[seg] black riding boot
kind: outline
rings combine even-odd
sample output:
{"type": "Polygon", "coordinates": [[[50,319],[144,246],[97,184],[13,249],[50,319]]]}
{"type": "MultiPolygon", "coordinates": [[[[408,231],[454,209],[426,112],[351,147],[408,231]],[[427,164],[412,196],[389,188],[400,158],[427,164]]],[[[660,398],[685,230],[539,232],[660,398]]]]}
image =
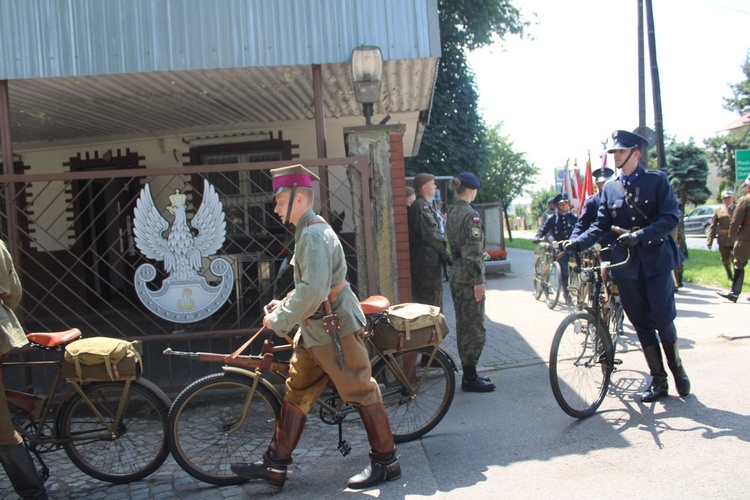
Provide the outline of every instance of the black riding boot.
{"type": "Polygon", "coordinates": [[[387,481],[395,480],[401,477],[401,470],[387,413],[382,402],[369,405],[358,408],[371,447],[370,458],[370,464],[360,473],[350,478],[347,486],[352,489],[365,489],[387,481]]]}
{"type": "Polygon", "coordinates": [[[668,365],[674,377],[677,389],[680,396],[685,397],[690,393],[690,381],[683,367],[679,353],[678,343],[676,342],[672,344],[666,342],[662,342],[662,345],[668,365]]]}
{"type": "Polygon", "coordinates": [[[668,389],[667,374],[664,368],[660,345],[656,345],[643,347],[643,351],[652,377],[651,383],[647,390],[641,395],[641,401],[646,403],[651,402],[668,395],[668,389]]]}
{"type": "Polygon", "coordinates": [[[23,499],[47,499],[46,491],[45,487],[29,452],[26,448],[23,442],[18,444],[7,446],[0,446],[0,461],[16,493],[23,499]]]}
{"type": "Polygon", "coordinates": [[[476,366],[472,365],[463,365],[462,391],[469,392],[490,392],[495,389],[495,385],[486,377],[479,377],[476,371],[476,366]]]}
{"type": "Polygon", "coordinates": [[[736,303],[742,289],[744,278],[744,269],[739,269],[735,268],[732,282],[732,286],[730,292],[723,292],[717,291],[717,294],[731,301],[736,303]]]}
{"type": "Polygon", "coordinates": [[[729,280],[732,281],[733,281],[733,273],[732,268],[729,264],[725,264],[724,267],[727,274],[729,280]]]}
{"type": "Polygon", "coordinates": [[[282,405],[281,412],[274,436],[262,460],[254,463],[239,463],[231,465],[231,469],[235,474],[248,479],[263,479],[270,488],[276,492],[281,491],[286,480],[287,468],[292,462],[291,454],[298,443],[305,425],[306,417],[299,409],[285,401],[282,405]]]}

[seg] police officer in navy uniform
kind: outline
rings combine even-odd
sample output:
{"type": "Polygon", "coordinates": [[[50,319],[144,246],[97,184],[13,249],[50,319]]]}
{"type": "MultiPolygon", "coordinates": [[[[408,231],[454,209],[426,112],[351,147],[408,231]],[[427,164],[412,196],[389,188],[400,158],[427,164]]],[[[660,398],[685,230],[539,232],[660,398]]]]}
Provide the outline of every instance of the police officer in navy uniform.
{"type": "MultiPolygon", "coordinates": [[[[615,171],[606,167],[596,169],[592,173],[598,191],[586,199],[582,208],[580,217],[574,228],[570,238],[571,240],[575,239],[586,231],[592,224],[596,220],[599,206],[601,201],[603,185],[613,177],[615,171]]],[[[598,242],[604,248],[608,247],[614,242],[615,238],[611,232],[603,233],[598,242]]],[[[601,252],[602,260],[607,261],[611,261],[611,250],[604,250],[601,252]]]]}
{"type": "Polygon", "coordinates": [[[612,269],[612,275],[618,287],[624,311],[637,332],[652,378],[651,384],[641,396],[642,402],[651,402],[668,394],[668,384],[661,353],[662,348],[674,377],[678,392],[683,397],[690,393],[690,383],[679,356],[677,333],[674,324],[676,312],[671,271],[681,264],[684,258],[670,234],[679,222],[678,203],[665,173],[655,170],[648,170],[638,163],[649,142],[640,135],[622,130],[613,132],[614,145],[608,152],[613,153],[617,169],[621,169],[619,177],[603,185],[601,201],[596,220],[588,230],[575,239],[562,245],[565,249],[579,250],[591,246],[605,232],[621,233],[613,250],[612,262],[624,261],[628,248],[631,258],[626,265],[612,269]]]}
{"type": "MultiPolygon", "coordinates": [[[[561,242],[569,239],[578,220],[578,219],[570,210],[570,204],[568,196],[564,193],[559,193],[553,200],[557,207],[557,212],[549,218],[539,230],[533,240],[535,243],[539,243],[545,235],[550,234],[554,241],[561,242]]],[[[568,292],[568,264],[570,256],[566,252],[557,259],[560,266],[563,292],[565,302],[567,302],[569,297],[568,292]]]]}

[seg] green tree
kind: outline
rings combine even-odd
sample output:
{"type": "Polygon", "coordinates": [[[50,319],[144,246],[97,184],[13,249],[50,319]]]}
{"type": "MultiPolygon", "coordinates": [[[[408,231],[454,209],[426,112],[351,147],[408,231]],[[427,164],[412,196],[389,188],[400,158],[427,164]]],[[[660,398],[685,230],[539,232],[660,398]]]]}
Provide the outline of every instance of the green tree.
{"type": "Polygon", "coordinates": [[[520,12],[507,0],[439,0],[438,4],[442,54],[438,68],[429,125],[425,128],[418,157],[406,158],[407,175],[414,175],[420,172],[428,172],[438,175],[451,175],[470,169],[480,176],[487,164],[486,128],[477,109],[478,98],[473,75],[466,57],[466,52],[489,44],[510,34],[522,35],[526,23],[521,19],[520,12]]]}
{"type": "MultiPolygon", "coordinates": [[[[723,177],[729,186],[734,186],[736,178],[735,157],[735,151],[742,149],[750,149],[750,126],[745,126],[708,139],[704,139],[704,143],[710,148],[711,153],[710,158],[717,166],[719,175],[723,177]]],[[[725,98],[724,108],[742,115],[750,113],[750,52],[749,50],[742,70],[747,79],[736,84],[729,84],[733,94],[733,98],[725,98]]]]}
{"type": "Polygon", "coordinates": [[[547,210],[548,206],[547,200],[559,194],[557,190],[553,187],[548,188],[535,191],[532,195],[531,209],[531,213],[535,220],[541,217],[543,213],[547,210]]]}
{"type": "Polygon", "coordinates": [[[696,146],[692,141],[687,144],[676,142],[672,142],[666,149],[666,158],[668,169],[668,176],[671,184],[677,196],[685,205],[690,203],[697,205],[703,204],[711,194],[706,185],[709,170],[705,150],[696,146]]]}
{"type": "Polygon", "coordinates": [[[513,200],[522,195],[528,193],[528,188],[534,181],[539,172],[539,168],[527,161],[525,153],[514,151],[512,142],[509,137],[501,134],[501,124],[497,124],[488,130],[486,140],[488,151],[488,166],[481,176],[481,188],[477,198],[478,202],[501,202],[507,230],[510,241],[513,241],[509,222],[508,209],[513,200]]]}

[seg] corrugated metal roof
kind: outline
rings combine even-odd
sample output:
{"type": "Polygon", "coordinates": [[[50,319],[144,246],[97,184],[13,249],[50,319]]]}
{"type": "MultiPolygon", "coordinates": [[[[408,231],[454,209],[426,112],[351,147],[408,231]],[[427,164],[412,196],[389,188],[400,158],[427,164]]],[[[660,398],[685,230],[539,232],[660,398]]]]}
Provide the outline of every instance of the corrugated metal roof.
{"type": "Polygon", "coordinates": [[[385,60],[409,60],[440,57],[437,0],[79,0],[0,0],[0,79],[24,79],[153,72],[168,72],[212,69],[346,63],[353,47],[360,45],[378,45],[381,49],[385,60]]]}
{"type": "MultiPolygon", "coordinates": [[[[283,66],[171,72],[138,73],[79,77],[15,80],[9,82],[12,140],[15,145],[54,141],[73,141],[96,137],[145,136],[212,126],[309,120],[314,118],[311,66],[283,66]]],[[[438,59],[385,61],[381,101],[375,104],[375,114],[429,110],[438,59]]],[[[326,117],[362,116],[362,107],[355,101],[350,74],[350,63],[322,65],[323,87],[326,117]]]]}

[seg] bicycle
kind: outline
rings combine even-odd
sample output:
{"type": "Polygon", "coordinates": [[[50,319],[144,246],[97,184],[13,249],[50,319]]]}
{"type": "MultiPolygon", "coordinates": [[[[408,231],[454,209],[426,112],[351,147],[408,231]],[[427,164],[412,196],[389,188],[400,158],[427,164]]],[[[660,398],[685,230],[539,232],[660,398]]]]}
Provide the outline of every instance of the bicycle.
{"type": "Polygon", "coordinates": [[[169,456],[166,440],[167,414],[171,402],[161,389],[146,379],[132,377],[114,381],[81,382],[67,377],[69,387],[60,400],[59,390],[65,361],[62,353],[67,345],[81,338],[81,330],[74,328],[59,332],[31,333],[26,336],[33,348],[60,352],[59,360],[5,362],[3,366],[33,367],[56,366],[56,372],[49,393],[46,397],[9,389],[5,391],[14,426],[41,467],[40,474],[45,482],[51,474],[41,455],[63,448],[73,464],[90,477],[116,484],[122,484],[140,480],[155,472],[169,456]]]}
{"type": "Polygon", "coordinates": [[[552,391],[558,404],[565,413],[576,418],[585,418],[593,414],[602,403],[607,391],[612,373],[621,360],[614,358],[616,346],[623,332],[624,314],[617,289],[608,270],[627,264],[630,257],[629,249],[627,257],[624,261],[615,264],[603,263],[581,268],[581,253],[574,252],[576,263],[575,272],[580,274],[581,283],[593,285],[592,304],[579,311],[569,314],[557,328],[551,345],[549,374],[552,391]]]}
{"type": "Polygon", "coordinates": [[[577,264],[574,260],[569,261],[568,284],[568,288],[570,300],[568,304],[569,309],[569,313],[583,310],[593,305],[593,287],[591,282],[585,282],[581,280],[580,273],[575,271],[576,266],[591,267],[601,263],[601,247],[597,242],[591,248],[581,251],[581,263],[577,264]]]}
{"type": "Polygon", "coordinates": [[[558,242],[551,243],[547,242],[540,242],[541,253],[537,252],[537,257],[534,264],[534,276],[533,280],[534,296],[538,301],[543,293],[548,308],[553,309],[558,304],[561,288],[561,269],[560,265],[557,261],[558,257],[558,242]]]}
{"type": "MultiPolygon", "coordinates": [[[[283,397],[270,381],[284,382],[290,363],[273,358],[273,354],[292,347],[286,346],[275,347],[266,340],[262,355],[229,355],[213,353],[164,351],[165,355],[183,357],[202,362],[223,363],[222,372],[206,376],[192,383],[177,396],[169,412],[167,438],[171,453],[179,465],[192,476],[207,483],[218,485],[240,484],[248,480],[234,474],[230,468],[232,463],[257,461],[261,459],[274,433],[283,397]]],[[[361,301],[367,319],[364,340],[371,353],[372,375],[379,384],[395,442],[405,442],[419,438],[437,426],[449,409],[454,395],[456,365],[449,354],[437,344],[401,351],[380,351],[373,342],[374,326],[386,318],[386,309],[391,305],[386,297],[374,296],[361,301]]],[[[356,408],[344,403],[335,390],[323,394],[316,402],[319,407],[318,415],[325,424],[338,425],[339,442],[338,449],[345,456],[352,450],[343,438],[342,423],[351,414],[358,415],[356,408]]]]}

